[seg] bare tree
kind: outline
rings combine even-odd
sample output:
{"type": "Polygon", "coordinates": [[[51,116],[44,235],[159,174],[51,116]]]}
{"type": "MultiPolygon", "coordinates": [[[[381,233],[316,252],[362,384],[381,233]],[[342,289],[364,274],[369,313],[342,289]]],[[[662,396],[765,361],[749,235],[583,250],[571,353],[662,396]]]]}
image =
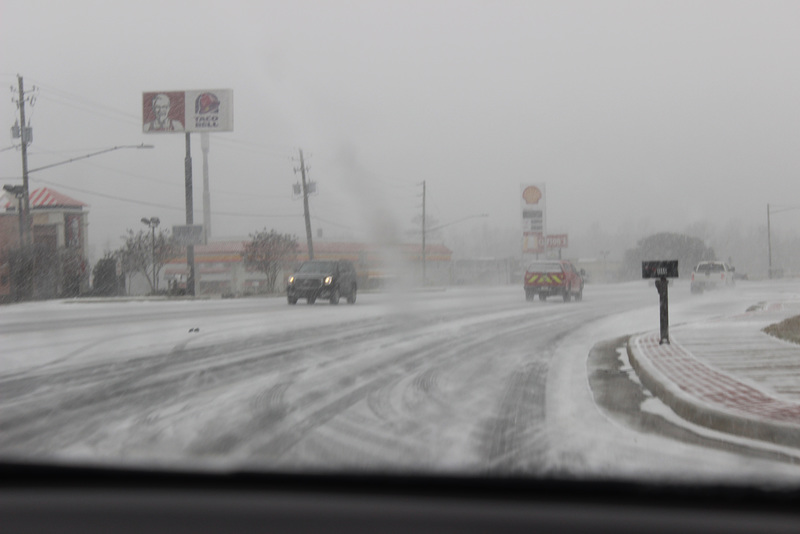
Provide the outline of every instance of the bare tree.
{"type": "Polygon", "coordinates": [[[635,279],[639,277],[641,272],[641,262],[648,260],[678,260],[681,277],[688,276],[699,261],[706,260],[716,260],[716,255],[713,248],[706,246],[705,242],[701,239],[682,234],[663,232],[640,239],[635,248],[627,250],[624,256],[621,275],[627,279],[635,279]]]}
{"type": "Polygon", "coordinates": [[[122,269],[129,282],[131,277],[137,273],[143,274],[147,280],[152,292],[156,291],[153,279],[157,279],[163,266],[170,260],[176,257],[182,249],[171,237],[168,231],[162,229],[155,233],[154,239],[150,231],[141,230],[137,233],[128,228],[126,235],[122,236],[124,244],[115,254],[121,263],[122,269]]]}
{"type": "Polygon", "coordinates": [[[289,234],[281,234],[273,230],[268,231],[266,229],[250,235],[251,241],[246,244],[244,257],[246,265],[255,269],[265,274],[267,278],[267,291],[272,292],[274,291],[279,271],[292,265],[296,260],[298,248],[298,242],[296,237],[289,234]]]}

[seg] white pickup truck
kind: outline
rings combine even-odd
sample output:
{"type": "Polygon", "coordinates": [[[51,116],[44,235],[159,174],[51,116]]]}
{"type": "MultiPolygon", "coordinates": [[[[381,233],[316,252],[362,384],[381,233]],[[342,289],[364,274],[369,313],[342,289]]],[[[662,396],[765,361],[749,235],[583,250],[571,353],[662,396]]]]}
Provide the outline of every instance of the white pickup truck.
{"type": "Polygon", "coordinates": [[[735,284],[734,275],[735,268],[724,262],[718,261],[702,261],[697,264],[693,270],[691,277],[690,287],[691,293],[702,293],[705,289],[709,289],[717,287],[733,286],[735,284]]]}

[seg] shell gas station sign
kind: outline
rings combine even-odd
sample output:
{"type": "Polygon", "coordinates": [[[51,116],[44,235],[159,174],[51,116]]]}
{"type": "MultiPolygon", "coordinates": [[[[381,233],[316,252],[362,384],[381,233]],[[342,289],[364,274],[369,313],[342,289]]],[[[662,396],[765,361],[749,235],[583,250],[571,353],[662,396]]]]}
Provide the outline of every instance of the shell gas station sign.
{"type": "Polygon", "coordinates": [[[545,189],[544,184],[521,184],[520,188],[521,194],[521,206],[523,229],[523,253],[543,253],[546,249],[546,206],[545,189]]]}
{"type": "Polygon", "coordinates": [[[541,254],[549,250],[567,248],[568,244],[568,234],[562,234],[548,235],[546,225],[546,191],[545,184],[521,184],[520,188],[521,196],[521,209],[523,228],[523,235],[522,250],[523,254],[541,254]]]}

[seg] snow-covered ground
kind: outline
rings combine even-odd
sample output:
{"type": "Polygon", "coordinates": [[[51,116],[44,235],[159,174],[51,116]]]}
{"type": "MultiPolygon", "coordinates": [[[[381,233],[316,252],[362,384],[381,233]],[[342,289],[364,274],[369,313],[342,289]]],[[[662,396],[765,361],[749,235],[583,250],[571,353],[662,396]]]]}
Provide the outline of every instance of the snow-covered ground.
{"type": "MultiPolygon", "coordinates": [[[[342,469],[540,473],[552,472],[594,476],[780,479],[800,480],[800,471],[788,465],[703,448],[632,430],[609,418],[595,405],[587,383],[586,357],[597,341],[658,328],[658,294],[643,281],[625,284],[587,286],[583,303],[526,302],[521,288],[463,288],[403,294],[360,294],[357,305],[287,305],[284,299],[169,301],[50,301],[0,307],[0,455],[148,465],[247,466],[274,469],[342,469]]],[[[739,283],[735,289],[692,296],[680,281],[670,291],[671,325],[736,314],[761,301],[800,300],[800,283],[739,283]]]]}

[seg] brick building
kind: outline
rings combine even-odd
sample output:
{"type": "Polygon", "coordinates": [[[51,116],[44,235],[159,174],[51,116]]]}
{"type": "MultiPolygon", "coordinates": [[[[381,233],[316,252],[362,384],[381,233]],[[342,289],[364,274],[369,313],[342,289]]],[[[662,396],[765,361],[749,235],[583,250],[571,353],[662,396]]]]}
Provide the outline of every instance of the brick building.
{"type": "MultiPolygon", "coordinates": [[[[89,275],[87,259],[88,241],[88,213],[86,204],[45,186],[32,191],[29,196],[33,247],[37,254],[31,296],[35,298],[53,298],[65,295],[75,295],[88,288],[89,275]]],[[[14,253],[20,249],[19,205],[16,198],[6,193],[0,199],[0,299],[7,300],[15,297],[10,268],[10,262],[14,253]]]]}

